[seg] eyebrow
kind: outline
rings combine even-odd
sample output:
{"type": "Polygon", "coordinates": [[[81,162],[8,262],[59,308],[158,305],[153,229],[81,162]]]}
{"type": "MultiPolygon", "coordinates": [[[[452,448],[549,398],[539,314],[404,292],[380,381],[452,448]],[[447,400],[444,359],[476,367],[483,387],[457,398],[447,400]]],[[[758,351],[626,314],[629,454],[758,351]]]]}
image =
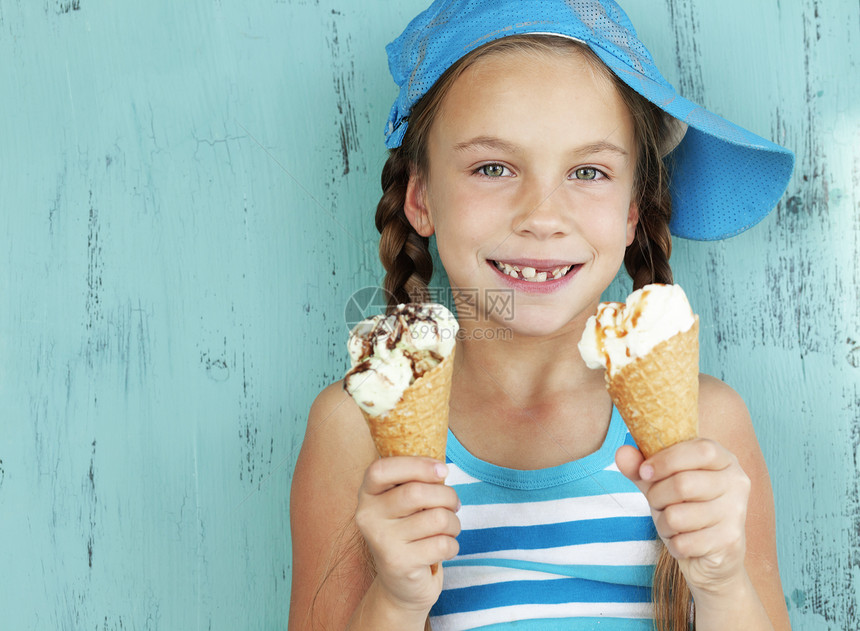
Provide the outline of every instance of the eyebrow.
{"type": "MultiPolygon", "coordinates": [[[[466,141],[455,144],[453,147],[456,152],[465,152],[478,149],[484,149],[495,150],[510,153],[516,153],[521,151],[518,145],[506,141],[495,137],[487,136],[479,136],[466,141]]],[[[605,152],[611,152],[625,157],[629,157],[629,152],[615,144],[604,140],[587,144],[577,148],[574,153],[588,155],[605,152]]]]}
{"type": "Polygon", "coordinates": [[[607,141],[598,141],[583,146],[577,149],[576,153],[589,154],[605,152],[613,152],[625,157],[629,156],[629,152],[619,146],[607,141]]]}
{"type": "Polygon", "coordinates": [[[458,152],[464,152],[477,149],[482,149],[497,150],[510,153],[515,153],[519,151],[519,147],[516,145],[495,137],[487,136],[479,136],[466,141],[455,144],[453,148],[458,152]]]}

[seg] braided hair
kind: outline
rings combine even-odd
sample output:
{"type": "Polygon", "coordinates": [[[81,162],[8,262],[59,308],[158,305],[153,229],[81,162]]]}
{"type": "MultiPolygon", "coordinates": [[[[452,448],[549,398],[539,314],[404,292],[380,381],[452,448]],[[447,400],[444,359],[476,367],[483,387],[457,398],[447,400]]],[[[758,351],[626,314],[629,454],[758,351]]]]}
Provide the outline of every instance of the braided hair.
{"type": "Polygon", "coordinates": [[[634,132],[638,142],[639,154],[634,175],[634,192],[639,211],[639,217],[633,242],[626,250],[624,260],[625,268],[632,279],[634,290],[652,283],[673,284],[673,275],[669,263],[672,247],[669,223],[671,216],[671,200],[667,167],[660,149],[664,138],[670,133],[662,110],[634,91],[613,74],[615,85],[633,118],[634,132]]]}
{"type": "Polygon", "coordinates": [[[384,286],[391,306],[402,303],[427,301],[427,286],[432,276],[433,263],[429,249],[429,239],[417,234],[404,213],[404,204],[407,186],[413,166],[402,147],[393,150],[383,169],[381,178],[383,194],[377,206],[376,217],[376,226],[380,233],[379,255],[386,272],[384,286]]]}

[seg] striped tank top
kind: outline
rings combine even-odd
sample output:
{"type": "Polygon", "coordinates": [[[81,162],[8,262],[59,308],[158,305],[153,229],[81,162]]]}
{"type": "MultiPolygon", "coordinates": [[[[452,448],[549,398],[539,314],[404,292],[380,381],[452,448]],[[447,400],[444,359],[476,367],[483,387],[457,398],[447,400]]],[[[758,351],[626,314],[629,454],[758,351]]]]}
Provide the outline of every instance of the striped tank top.
{"type": "Polygon", "coordinates": [[[601,449],[579,460],[546,469],[524,471],[499,467],[473,457],[449,431],[447,457],[449,472],[447,483],[457,491],[462,507],[458,513],[462,527],[459,556],[444,563],[444,588],[430,615],[433,631],[520,629],[530,631],[609,629],[616,631],[652,631],[651,581],[660,546],[644,495],[618,471],[613,455],[622,444],[634,444],[615,408],[601,449]]]}

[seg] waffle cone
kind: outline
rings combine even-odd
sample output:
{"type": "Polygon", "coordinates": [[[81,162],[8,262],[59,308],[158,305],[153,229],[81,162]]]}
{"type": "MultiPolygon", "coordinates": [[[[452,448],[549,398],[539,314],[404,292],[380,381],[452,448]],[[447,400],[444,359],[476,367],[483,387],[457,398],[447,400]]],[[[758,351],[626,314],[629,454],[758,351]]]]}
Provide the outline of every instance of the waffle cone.
{"type": "Polygon", "coordinates": [[[688,331],[679,333],[655,346],[650,353],[630,363],[612,377],[606,376],[608,389],[614,404],[619,411],[638,447],[647,458],[664,448],[698,436],[698,381],[699,369],[698,316],[694,323],[688,331]]]}
{"type": "Polygon", "coordinates": [[[448,409],[453,368],[454,349],[439,365],[417,379],[407,388],[398,404],[386,414],[375,416],[364,413],[378,452],[383,457],[402,455],[428,456],[445,462],[448,425],[448,409]]]}

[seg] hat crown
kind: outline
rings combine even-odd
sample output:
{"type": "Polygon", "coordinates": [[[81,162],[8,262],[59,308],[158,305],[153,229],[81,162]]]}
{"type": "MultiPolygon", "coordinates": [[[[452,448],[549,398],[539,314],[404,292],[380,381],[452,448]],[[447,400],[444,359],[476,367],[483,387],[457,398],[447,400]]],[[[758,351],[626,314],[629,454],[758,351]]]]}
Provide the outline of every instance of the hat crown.
{"type": "Polygon", "coordinates": [[[633,25],[622,9],[611,0],[505,0],[489,3],[484,0],[436,0],[429,8],[413,19],[401,35],[387,46],[390,72],[401,91],[392,109],[386,134],[389,147],[399,145],[405,130],[405,119],[414,105],[450,66],[469,52],[493,40],[520,34],[551,34],[576,39],[619,59],[637,72],[657,82],[669,85],[656,67],[649,52],[639,40],[633,25]]]}

